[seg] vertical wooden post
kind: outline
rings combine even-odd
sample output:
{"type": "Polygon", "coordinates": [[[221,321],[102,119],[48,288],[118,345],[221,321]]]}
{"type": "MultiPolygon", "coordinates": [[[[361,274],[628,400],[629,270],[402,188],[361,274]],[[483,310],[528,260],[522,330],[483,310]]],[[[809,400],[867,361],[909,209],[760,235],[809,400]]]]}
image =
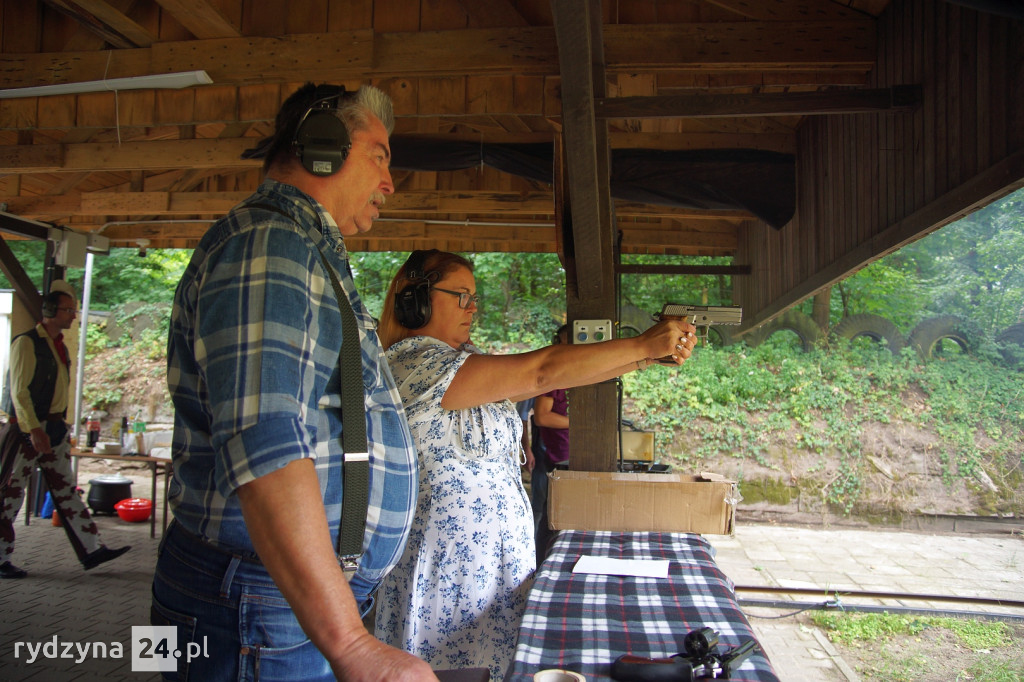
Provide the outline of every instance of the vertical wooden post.
{"type": "MultiPolygon", "coordinates": [[[[609,181],[610,155],[606,122],[595,119],[594,100],[606,94],[600,2],[596,0],[551,0],[559,54],[562,94],[563,142],[557,163],[556,212],[567,276],[567,318],[570,326],[577,320],[590,319],[615,320],[614,227],[609,181]],[[586,250],[577,253],[574,244],[586,244],[586,250]]],[[[613,471],[617,462],[618,392],[614,383],[574,388],[569,392],[570,410],[570,468],[591,471],[613,471]]]]}

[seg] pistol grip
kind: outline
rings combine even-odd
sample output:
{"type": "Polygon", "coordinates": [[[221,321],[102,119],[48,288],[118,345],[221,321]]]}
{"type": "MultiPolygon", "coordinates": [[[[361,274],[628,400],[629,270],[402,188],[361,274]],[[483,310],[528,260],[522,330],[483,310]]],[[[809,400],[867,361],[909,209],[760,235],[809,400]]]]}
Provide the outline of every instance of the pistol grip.
{"type": "Polygon", "coordinates": [[[684,658],[677,656],[661,659],[655,659],[623,654],[614,661],[611,668],[611,677],[619,682],[693,682],[693,668],[690,662],[684,658]]]}

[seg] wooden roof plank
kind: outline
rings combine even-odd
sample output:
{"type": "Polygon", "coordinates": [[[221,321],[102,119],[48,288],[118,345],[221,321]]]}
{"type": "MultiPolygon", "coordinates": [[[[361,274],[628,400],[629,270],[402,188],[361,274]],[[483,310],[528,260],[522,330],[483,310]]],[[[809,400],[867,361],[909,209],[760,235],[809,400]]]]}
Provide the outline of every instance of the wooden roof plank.
{"type": "Polygon", "coordinates": [[[207,0],[155,0],[159,5],[194,35],[199,39],[238,37],[242,35],[239,29],[215,7],[207,0]]]}
{"type": "Polygon", "coordinates": [[[174,169],[182,167],[203,168],[236,168],[259,167],[260,161],[239,159],[241,152],[252,146],[252,139],[248,138],[222,139],[206,139],[144,142],[125,142],[121,144],[88,143],[65,145],[0,146],[0,170],[23,173],[58,170],[70,171],[89,170],[93,171],[174,169]]]}
{"type": "MultiPolygon", "coordinates": [[[[204,69],[218,85],[395,77],[467,75],[558,75],[559,68],[553,28],[545,27],[516,28],[376,34],[369,30],[260,37],[256,36],[157,43],[151,47],[97,52],[27,53],[0,55],[0,88],[12,88],[204,69]]],[[[866,20],[841,22],[741,22],[733,24],[667,25],[647,26],[608,25],[603,30],[607,72],[672,71],[687,69],[741,70],[792,69],[804,71],[814,68],[870,70],[874,63],[874,22],[866,20]]]]}
{"type": "Polygon", "coordinates": [[[70,17],[80,24],[98,35],[113,46],[121,48],[148,47],[156,42],[156,38],[151,33],[104,0],[41,0],[48,5],[70,17]]]}
{"type": "Polygon", "coordinates": [[[601,98],[595,103],[596,115],[601,118],[699,118],[769,116],[798,116],[822,114],[869,113],[912,109],[921,101],[921,89],[911,84],[887,88],[857,89],[837,89],[819,92],[642,96],[601,98]]]}

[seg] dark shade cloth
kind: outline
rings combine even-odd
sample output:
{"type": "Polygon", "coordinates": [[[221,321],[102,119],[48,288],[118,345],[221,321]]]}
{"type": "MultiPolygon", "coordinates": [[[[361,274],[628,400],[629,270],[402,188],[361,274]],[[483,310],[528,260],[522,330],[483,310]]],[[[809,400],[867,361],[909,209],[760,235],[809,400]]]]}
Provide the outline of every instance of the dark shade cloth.
{"type": "MultiPolygon", "coordinates": [[[[707,210],[746,210],[779,230],[791,220],[795,212],[796,190],[795,155],[751,149],[667,150],[633,149],[614,149],[611,154],[610,189],[612,198],[646,204],[707,210]]],[[[544,143],[506,144],[459,142],[396,135],[391,138],[392,169],[423,171],[450,171],[486,166],[514,175],[550,185],[553,173],[553,145],[544,143]]]]}
{"type": "MultiPolygon", "coordinates": [[[[661,659],[685,651],[684,640],[689,632],[707,626],[719,633],[719,652],[756,638],[735,597],[733,584],[714,562],[712,546],[700,535],[676,533],[617,533],[593,531],[561,531],[549,555],[538,570],[520,630],[515,659],[505,679],[511,682],[529,682],[540,669],[565,669],[583,674],[588,681],[609,680],[611,665],[622,653],[661,659]],[[645,578],[571,573],[577,561],[585,555],[625,559],[670,559],[669,578],[645,578]]],[[[729,679],[735,682],[779,682],[766,656],[759,650],[733,671],[729,679]]]]}

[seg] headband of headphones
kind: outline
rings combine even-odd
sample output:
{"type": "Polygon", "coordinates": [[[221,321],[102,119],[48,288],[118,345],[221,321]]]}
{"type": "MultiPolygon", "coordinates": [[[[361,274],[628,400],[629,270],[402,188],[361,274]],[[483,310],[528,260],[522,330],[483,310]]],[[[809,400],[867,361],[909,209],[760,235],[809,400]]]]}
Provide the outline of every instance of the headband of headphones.
{"type": "Polygon", "coordinates": [[[428,250],[417,250],[412,252],[406,263],[406,276],[409,280],[416,281],[420,280],[437,281],[439,273],[434,272],[428,273],[423,272],[427,260],[433,254],[438,252],[435,248],[428,250]]]}

